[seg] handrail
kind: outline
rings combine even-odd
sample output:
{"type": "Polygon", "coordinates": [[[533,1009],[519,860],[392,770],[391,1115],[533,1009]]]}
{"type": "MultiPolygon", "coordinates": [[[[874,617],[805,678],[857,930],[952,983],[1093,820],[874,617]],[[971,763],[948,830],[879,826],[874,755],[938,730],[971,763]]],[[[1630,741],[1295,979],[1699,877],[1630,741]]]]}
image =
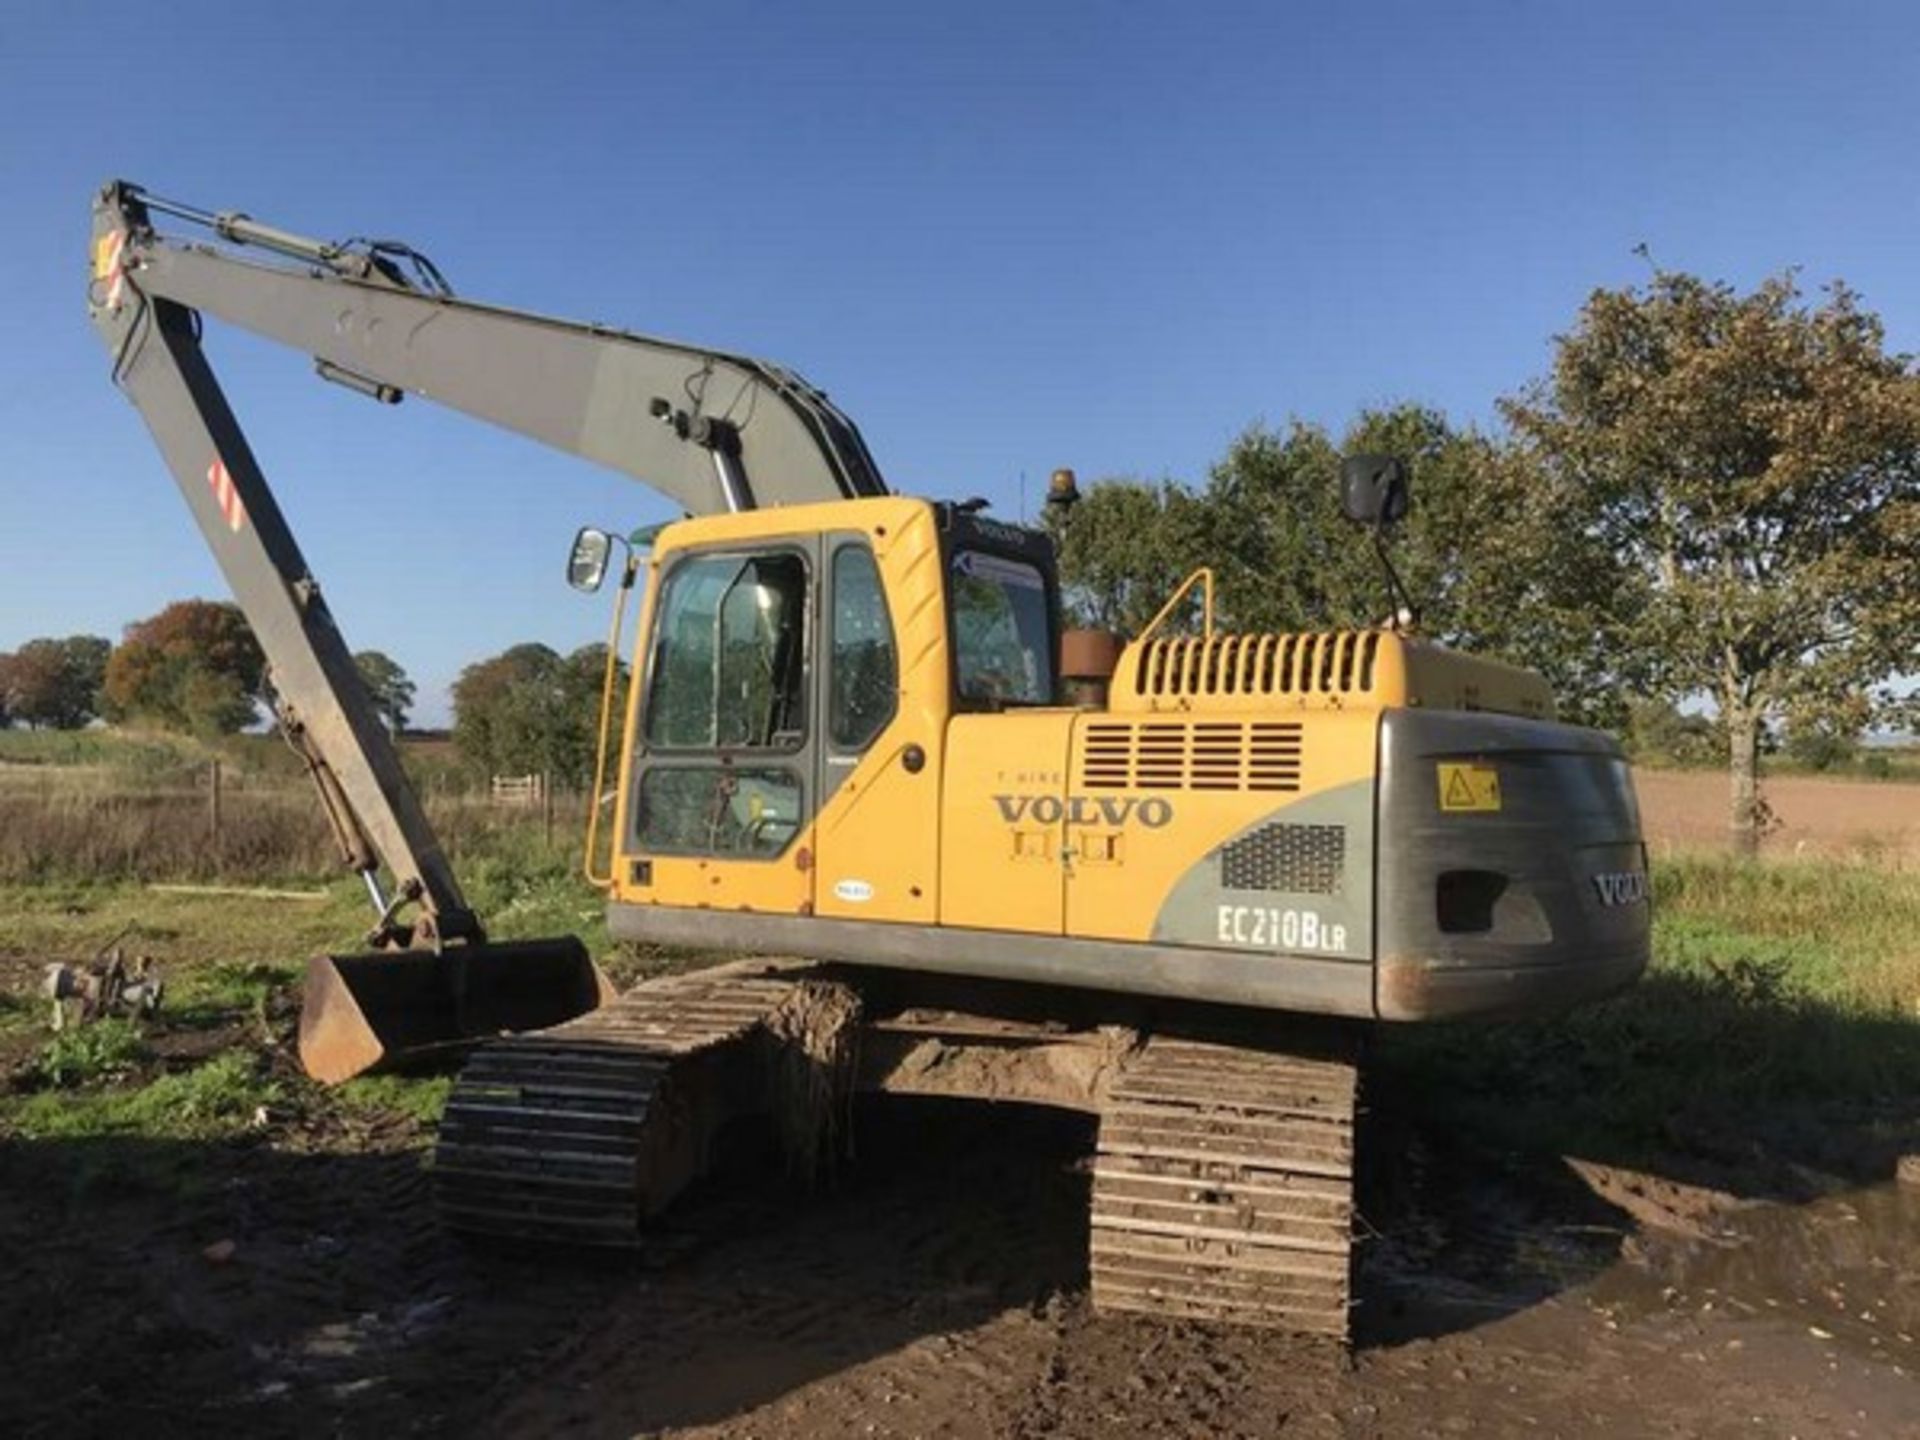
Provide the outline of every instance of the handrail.
{"type": "Polygon", "coordinates": [[[1187,577],[1136,638],[1135,643],[1144,644],[1161,625],[1197,582],[1203,584],[1203,637],[1211,641],[1214,631],[1214,571],[1209,567],[1201,566],[1187,577]]]}
{"type": "Polygon", "coordinates": [[[606,772],[610,721],[618,673],[620,646],[628,595],[633,588],[639,567],[639,558],[630,548],[618,588],[609,632],[596,740],[595,773],[588,806],[587,830],[583,855],[583,872],[589,883],[602,888],[612,887],[615,877],[611,860],[604,876],[595,870],[603,786],[606,772]]]}

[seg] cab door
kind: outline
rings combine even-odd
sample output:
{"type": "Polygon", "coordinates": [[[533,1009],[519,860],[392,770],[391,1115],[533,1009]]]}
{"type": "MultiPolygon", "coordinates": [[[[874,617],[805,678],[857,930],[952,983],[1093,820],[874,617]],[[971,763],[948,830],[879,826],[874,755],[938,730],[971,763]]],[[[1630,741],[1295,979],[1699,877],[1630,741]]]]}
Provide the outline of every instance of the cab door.
{"type": "Polygon", "coordinates": [[[819,812],[814,832],[815,910],[821,916],[931,924],[937,912],[940,736],[927,723],[924,704],[909,704],[904,691],[896,613],[912,609],[910,596],[889,596],[886,575],[900,570],[885,533],[846,531],[824,535],[817,700],[821,737],[817,751],[819,812]]]}
{"type": "Polygon", "coordinates": [[[818,723],[810,680],[818,607],[819,539],[812,535],[688,549],[665,559],[647,649],[629,813],[628,851],[644,858],[636,899],[674,905],[806,914],[812,899],[812,872],[805,860],[805,835],[818,807],[818,723]]]}

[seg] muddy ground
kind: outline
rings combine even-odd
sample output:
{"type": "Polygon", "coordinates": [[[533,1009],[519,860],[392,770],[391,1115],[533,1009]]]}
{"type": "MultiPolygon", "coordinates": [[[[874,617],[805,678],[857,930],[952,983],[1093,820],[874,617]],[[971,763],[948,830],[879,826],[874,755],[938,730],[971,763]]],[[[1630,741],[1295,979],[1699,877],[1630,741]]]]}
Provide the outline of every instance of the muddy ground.
{"type": "Polygon", "coordinates": [[[1655,1176],[1584,1158],[1488,1151],[1427,1100],[1397,1094],[1386,1073],[1366,1184],[1359,1343],[1351,1356],[1285,1337],[1091,1315],[1085,1296],[1089,1121],[1050,1111],[883,1098],[861,1102],[857,1156],[826,1189],[805,1192],[780,1180],[746,1132],[719,1173],[681,1206],[658,1260],[552,1259],[465,1247],[435,1226],[421,1167],[425,1135],[408,1120],[269,1115],[253,1138],[202,1145],[99,1139],[0,1146],[0,1309],[9,1360],[0,1370],[0,1417],[8,1434],[338,1434],[828,1436],[1383,1435],[1475,1434],[1880,1436],[1919,1433],[1920,1192],[1881,1180],[1914,1130],[1899,1117],[1863,1117],[1794,1141],[1804,1158],[1764,1151],[1747,1136],[1718,1160],[1679,1159],[1655,1176]]]}

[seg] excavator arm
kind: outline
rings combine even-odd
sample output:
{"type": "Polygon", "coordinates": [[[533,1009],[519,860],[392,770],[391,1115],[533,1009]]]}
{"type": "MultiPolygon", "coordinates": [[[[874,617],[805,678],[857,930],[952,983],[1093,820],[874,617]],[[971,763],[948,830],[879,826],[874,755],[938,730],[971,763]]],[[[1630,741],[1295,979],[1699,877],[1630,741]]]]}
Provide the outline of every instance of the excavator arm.
{"type": "MultiPolygon", "coordinates": [[[[855,425],[792,371],[760,360],[461,300],[418,252],[390,241],[329,243],[295,235],[235,213],[207,213],[115,180],[95,197],[89,315],[112,357],[114,377],[142,415],[265,653],[280,723],[306,758],[348,863],[363,877],[378,915],[372,943],[449,954],[451,1000],[461,1012],[478,1011],[469,965],[486,938],[410,786],[312,574],[201,348],[202,317],[211,316],[313,355],[319,375],[389,404],[412,392],[634,476],[694,515],[888,493],[855,425]],[[168,216],[206,231],[209,239],[191,243],[159,232],[155,217],[168,216]],[[262,262],[240,257],[241,246],[275,257],[262,262]],[[397,918],[411,904],[419,908],[411,924],[397,918]]],[[[463,1012],[451,1030],[485,1034],[487,1018],[463,1012]]]]}

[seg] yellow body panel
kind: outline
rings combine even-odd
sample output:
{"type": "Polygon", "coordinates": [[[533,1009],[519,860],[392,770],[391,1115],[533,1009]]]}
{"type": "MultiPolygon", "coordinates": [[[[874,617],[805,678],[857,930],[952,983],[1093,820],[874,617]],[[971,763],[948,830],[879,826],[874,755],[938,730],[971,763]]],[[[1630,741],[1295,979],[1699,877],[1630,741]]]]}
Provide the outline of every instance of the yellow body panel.
{"type": "Polygon", "coordinates": [[[945,607],[932,507],[926,501],[891,497],[743,512],[680,521],[660,532],[648,561],[646,592],[632,656],[633,683],[621,746],[622,763],[615,817],[614,898],[635,903],[842,916],[933,923],[937,906],[940,762],[949,692],[945,607]],[[658,580],[689,550],[858,533],[872,546],[887,594],[898,654],[901,699],[895,717],[861,757],[829,757],[827,764],[852,760],[825,806],[776,859],[740,859],[646,855],[630,848],[632,773],[658,580]],[[908,769],[904,757],[916,746],[924,757],[917,773],[908,769]],[[638,881],[635,861],[645,861],[649,880],[638,881]]]}
{"type": "MultiPolygon", "coordinates": [[[[930,507],[921,502],[861,501],[832,509],[876,511],[866,528],[886,588],[898,655],[900,700],[897,715],[850,768],[822,810],[816,822],[816,914],[929,924],[937,921],[940,851],[940,795],[949,683],[949,660],[938,541],[930,507]],[[917,771],[908,762],[915,749],[921,757],[917,771]]],[[[856,757],[828,756],[826,764],[834,767],[856,757]]]]}
{"type": "Polygon", "coordinates": [[[662,855],[652,859],[652,883],[645,886],[622,885],[616,891],[620,898],[638,902],[690,907],[790,914],[810,914],[813,886],[811,869],[802,869],[796,861],[810,850],[810,833],[804,830],[781,857],[765,860],[739,860],[662,855]]]}
{"type": "MultiPolygon", "coordinates": [[[[1120,940],[1152,940],[1165,903],[1178,882],[1230,838],[1297,803],[1374,775],[1378,715],[1367,711],[1316,715],[1298,726],[1297,765],[1285,778],[1287,789],[1250,788],[1252,765],[1231,733],[1226,716],[1212,713],[1193,733],[1182,736],[1185,766],[1178,786],[1169,774],[1156,785],[1087,783],[1102,778],[1099,758],[1089,755],[1089,738],[1119,727],[1102,714],[1081,716],[1075,728],[1067,842],[1071,857],[1067,880],[1066,934],[1120,940]],[[1237,757],[1239,784],[1232,784],[1237,757]]],[[[1248,728],[1267,718],[1270,712],[1242,709],[1248,728]]],[[[1168,732],[1183,722],[1158,722],[1168,732]]],[[[1149,731],[1157,722],[1136,722],[1149,731]]]]}
{"type": "Polygon", "coordinates": [[[1409,707],[1492,712],[1544,719],[1553,717],[1552,691],[1538,675],[1500,662],[1462,654],[1391,630],[1284,634],[1221,634],[1136,640],[1124,649],[1114,675],[1110,707],[1117,713],[1174,711],[1213,714],[1248,710],[1335,710],[1409,707]]]}
{"type": "MultiPolygon", "coordinates": [[[[1125,648],[1106,711],[1047,709],[953,715],[945,576],[934,508],[919,500],[886,497],[683,520],[661,532],[649,562],[647,594],[637,638],[616,823],[615,899],[634,903],[1027,932],[1121,941],[1230,944],[1237,937],[1212,934],[1210,891],[1193,900],[1194,876],[1215,878],[1227,847],[1273,823],[1326,824],[1328,806],[1345,806],[1355,844],[1367,846],[1381,712],[1399,705],[1549,714],[1551,698],[1538,678],[1496,663],[1455,655],[1390,631],[1155,639],[1125,648]],[[787,541],[811,547],[817,568],[836,538],[857,534],[871,547],[881,575],[898,656],[898,710],[861,755],[815,748],[814,811],[778,858],[711,858],[631,853],[629,806],[644,668],[659,578],[686,551],[787,541]]],[[[1365,911],[1350,871],[1340,895],[1365,911]]],[[[821,577],[815,575],[815,632],[820,628],[821,577]]]]}
{"type": "Polygon", "coordinates": [[[1063,709],[955,717],[949,724],[943,795],[940,924],[1058,934],[1064,921],[1064,881],[1065,783],[1070,737],[1077,714],[1063,709]]]}

